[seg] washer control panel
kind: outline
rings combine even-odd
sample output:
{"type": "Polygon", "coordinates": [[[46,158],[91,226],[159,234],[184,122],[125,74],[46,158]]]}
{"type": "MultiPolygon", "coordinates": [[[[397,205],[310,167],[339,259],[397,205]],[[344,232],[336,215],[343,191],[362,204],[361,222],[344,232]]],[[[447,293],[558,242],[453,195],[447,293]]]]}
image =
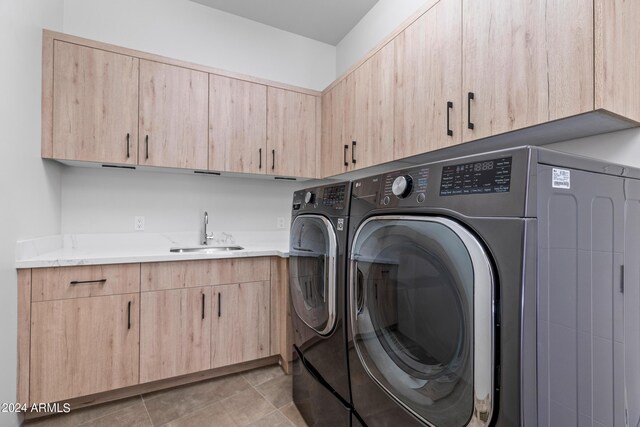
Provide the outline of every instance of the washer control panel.
{"type": "Polygon", "coordinates": [[[334,212],[344,210],[347,205],[346,200],[349,196],[349,191],[348,187],[349,183],[342,183],[323,187],[319,187],[296,191],[293,197],[293,204],[292,206],[293,212],[303,210],[320,210],[324,212],[333,214],[334,212]]]}
{"type": "Polygon", "coordinates": [[[380,196],[378,201],[378,205],[384,207],[411,206],[418,206],[426,200],[426,195],[429,185],[429,168],[422,166],[416,168],[387,173],[382,178],[380,196]]]}
{"type": "Polygon", "coordinates": [[[442,173],[440,191],[440,196],[448,196],[472,194],[503,193],[510,191],[512,160],[512,156],[500,158],[446,166],[442,168],[442,173]]]}

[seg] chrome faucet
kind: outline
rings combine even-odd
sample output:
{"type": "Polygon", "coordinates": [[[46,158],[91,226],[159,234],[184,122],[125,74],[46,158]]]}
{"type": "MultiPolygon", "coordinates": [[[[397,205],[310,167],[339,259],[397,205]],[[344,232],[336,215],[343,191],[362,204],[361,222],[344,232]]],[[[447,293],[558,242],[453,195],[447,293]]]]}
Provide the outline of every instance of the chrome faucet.
{"type": "Polygon", "coordinates": [[[213,239],[213,232],[207,232],[208,218],[208,214],[206,210],[204,213],[204,230],[203,234],[202,243],[203,245],[207,245],[209,239],[213,239]]]}

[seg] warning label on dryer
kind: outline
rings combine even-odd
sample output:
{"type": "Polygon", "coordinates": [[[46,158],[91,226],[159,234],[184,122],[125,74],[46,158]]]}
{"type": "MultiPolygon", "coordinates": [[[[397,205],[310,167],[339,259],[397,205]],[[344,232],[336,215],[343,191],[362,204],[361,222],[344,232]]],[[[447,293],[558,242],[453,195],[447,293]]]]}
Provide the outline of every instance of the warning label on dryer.
{"type": "Polygon", "coordinates": [[[552,187],[555,188],[570,189],[570,170],[553,168],[552,173],[552,187]]]}

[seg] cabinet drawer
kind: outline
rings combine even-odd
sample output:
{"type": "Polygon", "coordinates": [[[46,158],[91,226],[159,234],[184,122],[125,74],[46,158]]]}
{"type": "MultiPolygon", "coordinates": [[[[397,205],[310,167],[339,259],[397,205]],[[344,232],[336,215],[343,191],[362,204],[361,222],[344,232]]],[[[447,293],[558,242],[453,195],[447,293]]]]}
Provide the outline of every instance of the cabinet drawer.
{"type": "Polygon", "coordinates": [[[141,285],[142,291],[149,291],[225,284],[260,281],[268,281],[270,277],[270,257],[260,257],[258,258],[243,258],[208,260],[149,263],[142,264],[141,269],[142,284],[141,285]]]}
{"type": "Polygon", "coordinates": [[[118,264],[114,265],[104,265],[32,269],[32,301],[39,301],[120,294],[140,292],[140,264],[118,264]]]}

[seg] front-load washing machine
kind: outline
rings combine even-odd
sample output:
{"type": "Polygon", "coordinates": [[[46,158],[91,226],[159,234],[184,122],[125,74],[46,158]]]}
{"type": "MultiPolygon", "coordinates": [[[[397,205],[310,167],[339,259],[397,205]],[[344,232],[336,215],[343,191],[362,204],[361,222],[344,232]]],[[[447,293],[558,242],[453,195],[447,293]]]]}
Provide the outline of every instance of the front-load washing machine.
{"type": "Polygon", "coordinates": [[[349,426],[351,411],[345,324],[347,229],[351,185],[348,181],[294,192],[293,196],[292,219],[289,252],[290,289],[294,343],[293,366],[293,400],[309,426],[349,426]]]}
{"type": "Polygon", "coordinates": [[[640,418],[639,309],[640,295],[640,171],[538,148],[524,147],[441,161],[353,181],[350,227],[348,318],[353,339],[348,342],[353,407],[367,426],[498,426],[623,425],[628,418],[634,426],[640,418]]]}

